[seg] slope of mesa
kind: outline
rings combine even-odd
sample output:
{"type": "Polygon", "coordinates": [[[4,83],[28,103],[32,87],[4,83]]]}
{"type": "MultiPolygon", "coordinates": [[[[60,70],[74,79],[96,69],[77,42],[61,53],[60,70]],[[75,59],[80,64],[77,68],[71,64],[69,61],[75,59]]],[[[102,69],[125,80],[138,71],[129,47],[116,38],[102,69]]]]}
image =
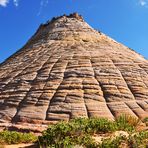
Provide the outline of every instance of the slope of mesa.
{"type": "Polygon", "coordinates": [[[45,24],[41,25],[33,37],[29,40],[25,46],[0,65],[0,125],[6,125],[24,123],[31,123],[40,125],[61,120],[68,120],[72,118],[83,117],[105,117],[110,119],[114,119],[122,114],[126,114],[141,119],[148,117],[148,61],[134,51],[110,38],[104,34],[93,29],[83,20],[82,16],[75,13],[68,16],[64,15],[53,19],[45,24]]]}

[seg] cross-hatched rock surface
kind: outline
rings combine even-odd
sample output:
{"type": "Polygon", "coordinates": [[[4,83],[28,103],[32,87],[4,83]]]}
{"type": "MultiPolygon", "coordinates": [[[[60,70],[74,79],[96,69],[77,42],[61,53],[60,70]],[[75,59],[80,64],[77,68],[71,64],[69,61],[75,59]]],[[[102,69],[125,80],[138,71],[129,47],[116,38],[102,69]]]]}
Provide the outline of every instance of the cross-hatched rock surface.
{"type": "Polygon", "coordinates": [[[76,14],[72,14],[72,15],[55,18],[45,24],[41,25],[35,34],[27,43],[23,48],[13,55],[0,65],[0,124],[12,124],[25,123],[32,124],[32,123],[41,125],[60,120],[68,120],[72,118],[83,117],[105,117],[110,119],[114,119],[122,114],[130,115],[142,119],[148,116],[148,61],[134,51],[110,38],[104,34],[93,29],[86,23],[80,15],[76,14]]]}

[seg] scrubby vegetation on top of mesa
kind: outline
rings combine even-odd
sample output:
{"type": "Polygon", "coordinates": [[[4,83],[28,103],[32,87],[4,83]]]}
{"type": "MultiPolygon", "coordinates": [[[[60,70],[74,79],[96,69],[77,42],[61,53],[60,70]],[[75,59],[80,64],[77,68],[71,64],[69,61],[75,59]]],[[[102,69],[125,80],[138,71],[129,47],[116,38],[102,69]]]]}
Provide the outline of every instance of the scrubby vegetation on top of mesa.
{"type": "Polygon", "coordinates": [[[137,132],[136,129],[139,125],[140,121],[139,120],[132,117],[123,115],[119,117],[116,121],[109,121],[108,119],[102,118],[90,118],[92,119],[80,118],[71,120],[68,122],[60,122],[55,125],[50,125],[47,130],[43,132],[42,136],[39,137],[39,143],[41,148],[51,147],[60,148],[67,148],[75,146],[79,146],[91,148],[118,148],[125,146],[129,148],[146,148],[148,145],[148,131],[143,131],[137,132]],[[112,136],[115,131],[125,131],[128,135],[129,136],[119,134],[119,135],[112,137],[112,136]],[[105,137],[100,141],[102,142],[95,142],[97,141],[93,138],[94,134],[96,137],[102,135],[102,133],[105,137]]]}

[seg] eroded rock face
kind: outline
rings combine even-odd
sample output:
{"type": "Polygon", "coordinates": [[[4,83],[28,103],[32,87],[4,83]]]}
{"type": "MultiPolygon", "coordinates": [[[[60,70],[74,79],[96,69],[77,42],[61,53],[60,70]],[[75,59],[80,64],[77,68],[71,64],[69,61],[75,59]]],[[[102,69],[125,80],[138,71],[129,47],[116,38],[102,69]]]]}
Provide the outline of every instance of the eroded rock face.
{"type": "Polygon", "coordinates": [[[127,114],[142,119],[148,116],[148,61],[135,52],[110,38],[102,33],[96,31],[85,22],[82,17],[77,14],[71,14],[73,15],[54,18],[52,21],[40,26],[38,30],[23,48],[0,65],[0,123],[12,123],[16,124],[19,122],[27,123],[46,124],[53,121],[68,120],[71,118],[82,117],[106,117],[112,120],[122,114],[127,114]]]}

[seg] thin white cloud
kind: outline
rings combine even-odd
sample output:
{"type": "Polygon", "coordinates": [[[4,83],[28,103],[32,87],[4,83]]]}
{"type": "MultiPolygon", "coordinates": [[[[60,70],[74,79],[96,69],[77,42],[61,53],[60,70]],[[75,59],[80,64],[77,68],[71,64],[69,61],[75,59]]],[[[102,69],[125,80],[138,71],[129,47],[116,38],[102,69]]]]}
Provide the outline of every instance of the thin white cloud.
{"type": "Polygon", "coordinates": [[[0,0],[0,6],[6,7],[9,2],[9,0],[0,0]]]}
{"type": "MultiPolygon", "coordinates": [[[[11,0],[0,0],[0,6],[6,7],[7,5],[10,1],[11,0]]],[[[19,4],[19,0],[13,0],[13,4],[17,7],[19,4]]]]}
{"type": "Polygon", "coordinates": [[[142,6],[147,6],[148,2],[147,0],[139,0],[139,4],[142,6]]]}
{"type": "Polygon", "coordinates": [[[19,4],[19,0],[13,0],[14,5],[17,7],[19,4]]]}
{"type": "Polygon", "coordinates": [[[40,3],[40,7],[37,15],[38,17],[41,13],[43,9],[43,8],[47,6],[49,2],[49,0],[41,0],[40,3]]]}

